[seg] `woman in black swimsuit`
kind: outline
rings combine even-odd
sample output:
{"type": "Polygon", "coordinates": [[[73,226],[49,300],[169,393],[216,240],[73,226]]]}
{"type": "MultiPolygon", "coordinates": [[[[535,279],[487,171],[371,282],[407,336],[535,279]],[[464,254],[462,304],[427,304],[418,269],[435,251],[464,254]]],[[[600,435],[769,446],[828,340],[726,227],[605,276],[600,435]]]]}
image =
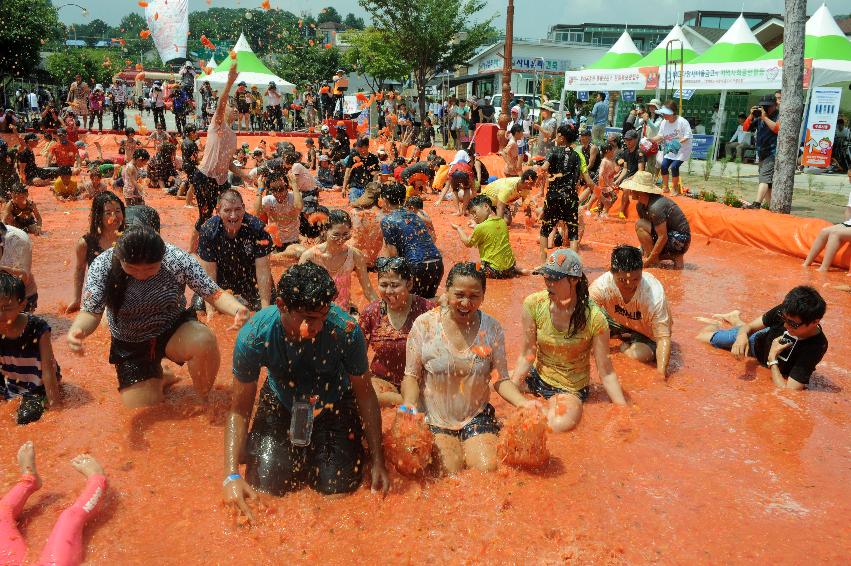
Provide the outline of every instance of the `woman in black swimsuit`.
{"type": "Polygon", "coordinates": [[[104,191],[93,199],[90,216],[90,224],[89,231],[78,240],[75,249],[76,260],[74,274],[74,287],[73,294],[65,312],[71,313],[79,310],[84,279],[88,267],[100,253],[114,245],[120,234],[125,228],[125,206],[119,197],[110,191],[104,191]]]}

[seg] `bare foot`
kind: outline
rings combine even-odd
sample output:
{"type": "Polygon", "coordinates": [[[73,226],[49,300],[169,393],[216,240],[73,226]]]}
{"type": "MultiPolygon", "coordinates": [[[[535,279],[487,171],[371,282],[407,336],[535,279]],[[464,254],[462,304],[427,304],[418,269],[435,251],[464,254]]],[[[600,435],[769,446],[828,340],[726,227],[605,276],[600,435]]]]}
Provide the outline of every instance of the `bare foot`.
{"type": "Polygon", "coordinates": [[[741,313],[740,310],[734,310],[727,313],[715,314],[712,315],[713,318],[720,320],[729,324],[732,326],[738,326],[744,324],[740,316],[741,313]]]}
{"type": "Polygon", "coordinates": [[[721,324],[721,321],[717,319],[705,317],[697,316],[699,317],[694,317],[695,320],[702,323],[720,328],[721,324]]]}
{"type": "Polygon", "coordinates": [[[88,478],[93,475],[103,475],[104,472],[101,466],[94,457],[88,454],[80,454],[71,460],[71,465],[78,471],[88,478]]]}
{"type": "Polygon", "coordinates": [[[174,373],[170,368],[165,368],[164,366],[163,370],[162,387],[163,393],[168,392],[167,391],[182,379],[174,373]]]}
{"type": "Polygon", "coordinates": [[[22,475],[31,475],[35,477],[36,481],[36,489],[40,488],[42,484],[40,477],[37,473],[35,459],[35,449],[32,441],[28,441],[21,445],[17,454],[17,460],[22,475]]]}

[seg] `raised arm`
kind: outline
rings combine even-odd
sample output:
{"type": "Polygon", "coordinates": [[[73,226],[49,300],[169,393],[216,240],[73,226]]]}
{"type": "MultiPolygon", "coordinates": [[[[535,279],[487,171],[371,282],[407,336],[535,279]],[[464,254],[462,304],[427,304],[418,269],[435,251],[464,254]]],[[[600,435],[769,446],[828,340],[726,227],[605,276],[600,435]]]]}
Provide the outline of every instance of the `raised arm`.
{"type": "Polygon", "coordinates": [[[225,117],[225,113],[228,102],[228,97],[231,89],[238,75],[237,64],[235,61],[229,70],[227,81],[220,97],[218,103],[213,119],[214,123],[219,127],[223,122],[225,117]]]}

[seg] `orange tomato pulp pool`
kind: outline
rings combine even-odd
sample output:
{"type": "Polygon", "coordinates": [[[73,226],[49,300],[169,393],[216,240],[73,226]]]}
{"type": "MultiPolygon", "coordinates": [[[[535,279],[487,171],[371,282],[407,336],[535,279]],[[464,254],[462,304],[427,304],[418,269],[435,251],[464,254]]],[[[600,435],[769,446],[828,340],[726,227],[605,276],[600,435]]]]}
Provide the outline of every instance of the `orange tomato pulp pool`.
{"type": "MultiPolygon", "coordinates": [[[[851,315],[851,297],[823,283],[846,283],[845,273],[802,270],[798,259],[694,236],[684,270],[650,269],[666,288],[674,317],[672,371],[663,383],[652,366],[625,358],[613,339],[611,360],[633,409],[620,412],[611,407],[592,362],[591,392],[575,431],[547,435],[548,463],[528,471],[501,464],[496,473],[463,472],[452,478],[407,479],[388,464],[392,487],[386,499],[371,493],[367,483],[350,497],[330,500],[308,489],[279,498],[261,495],[263,519],[253,528],[237,527],[221,500],[224,425],[229,408],[234,333],[230,317],[216,316],[211,322],[223,359],[207,406],[200,404],[184,367],[165,362],[181,379],[166,395],[164,406],[140,410],[122,408],[114,368],[107,363],[110,336],[104,323],[85,341],[85,356],[71,354],[63,337],[73,317],[56,315],[58,305],[71,302],[71,269],[65,263],[88,224],[90,201],[57,202],[46,187],[28,187],[42,215],[47,236],[33,236],[33,269],[40,291],[38,312],[51,324],[53,349],[62,371],[63,407],[24,427],[13,425],[14,403],[0,403],[0,491],[4,492],[19,478],[14,456],[22,442],[33,439],[44,487],[31,497],[20,522],[30,547],[28,562],[34,564],[57,518],[82,489],[83,481],[67,464],[75,454],[90,451],[102,463],[110,480],[102,512],[85,527],[86,564],[246,564],[386,562],[648,564],[845,563],[851,547],[847,518],[851,496],[845,448],[851,435],[851,343],[845,331],[851,315]],[[775,391],[767,372],[693,340],[703,325],[693,317],[742,307],[744,318],[759,316],[796,284],[814,284],[829,302],[822,324],[831,345],[807,392],[792,394],[775,391]],[[799,531],[806,524],[806,536],[788,536],[799,531]]],[[[545,288],[541,277],[489,280],[482,309],[499,320],[505,332],[509,367],[513,368],[522,344],[520,324],[523,297],[545,288]]],[[[589,220],[580,252],[590,280],[605,272],[613,245],[637,242],[631,222],[589,220]]],[[[180,201],[148,188],[145,201],[160,211],[165,240],[185,249],[198,214],[180,201]]],[[[448,226],[457,219],[448,205],[436,208],[427,202],[448,271],[455,260],[480,261],[477,251],[463,246],[448,226]]],[[[538,224],[528,229],[515,220],[510,237],[520,267],[538,266],[538,224]]],[[[100,140],[106,158],[118,156],[112,135],[82,135],[89,144],[100,140]]],[[[515,410],[491,392],[498,419],[505,423],[515,410]]],[[[341,195],[322,192],[322,204],[332,207],[344,205],[341,195]]],[[[383,429],[388,436],[396,410],[383,410],[383,429]]],[[[353,301],[361,307],[366,303],[357,284],[352,284],[353,301]]],[[[304,138],[291,138],[298,151],[305,152],[304,138]]],[[[256,196],[254,189],[240,189],[248,203],[256,196]]],[[[498,164],[486,157],[488,169],[499,174],[498,164]]]]}

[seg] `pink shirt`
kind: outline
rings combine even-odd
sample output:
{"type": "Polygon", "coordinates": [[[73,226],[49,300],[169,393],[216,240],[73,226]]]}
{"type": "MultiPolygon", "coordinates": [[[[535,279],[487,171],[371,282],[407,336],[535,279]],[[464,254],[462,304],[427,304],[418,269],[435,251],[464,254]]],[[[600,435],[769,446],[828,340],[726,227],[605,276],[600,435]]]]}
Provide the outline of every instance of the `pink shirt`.
{"type": "Polygon", "coordinates": [[[202,160],[198,167],[203,174],[213,179],[220,185],[228,181],[228,171],[237,147],[237,135],[223,120],[221,124],[217,125],[215,120],[209,125],[206,146],[202,160]]]}

